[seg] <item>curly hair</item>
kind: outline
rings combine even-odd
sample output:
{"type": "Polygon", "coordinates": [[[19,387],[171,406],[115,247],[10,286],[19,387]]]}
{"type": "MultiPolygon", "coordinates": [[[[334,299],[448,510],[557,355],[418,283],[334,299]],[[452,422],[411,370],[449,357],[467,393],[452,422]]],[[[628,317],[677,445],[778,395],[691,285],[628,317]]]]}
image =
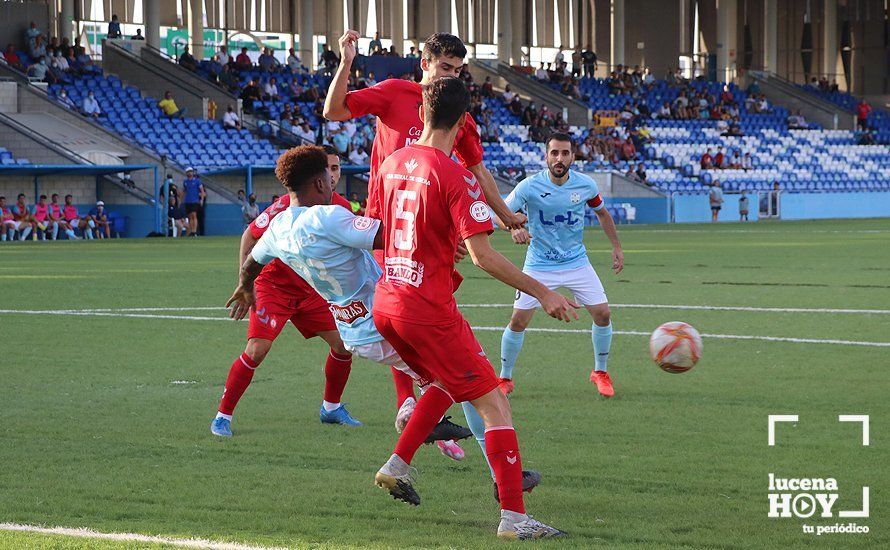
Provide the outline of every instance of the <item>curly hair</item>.
{"type": "Polygon", "coordinates": [[[290,191],[297,191],[305,185],[324,173],[328,167],[327,154],[323,148],[313,145],[302,145],[288,150],[279,157],[276,165],[275,174],[278,180],[290,191]]]}

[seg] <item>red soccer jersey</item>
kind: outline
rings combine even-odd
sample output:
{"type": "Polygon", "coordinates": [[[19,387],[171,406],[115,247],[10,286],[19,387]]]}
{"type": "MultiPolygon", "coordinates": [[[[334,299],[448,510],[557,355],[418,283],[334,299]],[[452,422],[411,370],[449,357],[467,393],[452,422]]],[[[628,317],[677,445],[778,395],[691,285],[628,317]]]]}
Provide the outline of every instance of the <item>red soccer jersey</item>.
{"type": "MultiPolygon", "coordinates": [[[[381,82],[372,87],[346,93],[346,103],[353,117],[358,117],[371,114],[377,117],[376,133],[370,161],[369,198],[365,216],[382,219],[379,206],[372,197],[377,197],[375,186],[375,174],[385,159],[396,151],[415,142],[421,135],[424,125],[419,115],[419,109],[422,103],[422,89],[420,83],[392,78],[381,82]]],[[[483,161],[483,150],[477,126],[471,115],[467,112],[465,124],[458,134],[454,147],[456,156],[465,167],[475,166],[483,161]]]]}
{"type": "Polygon", "coordinates": [[[373,307],[387,316],[424,325],[435,325],[459,315],[453,293],[461,278],[453,265],[457,242],[476,234],[493,230],[490,212],[474,175],[437,149],[414,144],[395,152],[383,162],[375,176],[379,190],[382,218],[385,229],[383,276],[378,283],[373,307]]]}
{"type": "MultiPolygon", "coordinates": [[[[301,296],[308,292],[315,292],[310,285],[291,268],[276,258],[263,268],[256,281],[257,284],[264,284],[292,295],[301,296]]],[[[273,218],[290,206],[290,196],[286,193],[259,215],[249,226],[250,232],[254,238],[259,239],[264,234],[273,218]]],[[[340,205],[351,212],[351,206],[347,200],[335,192],[332,197],[331,204],[340,205]]]]}

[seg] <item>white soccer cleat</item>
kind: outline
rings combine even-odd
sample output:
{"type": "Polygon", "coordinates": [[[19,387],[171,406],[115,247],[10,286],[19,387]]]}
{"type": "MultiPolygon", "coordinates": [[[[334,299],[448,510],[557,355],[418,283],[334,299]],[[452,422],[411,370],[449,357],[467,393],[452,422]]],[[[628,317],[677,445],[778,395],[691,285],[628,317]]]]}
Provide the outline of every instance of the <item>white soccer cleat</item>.
{"type": "Polygon", "coordinates": [[[556,538],[566,536],[566,533],[536,520],[529,515],[506,510],[501,510],[501,520],[497,532],[499,538],[514,540],[535,540],[545,538],[556,538]]]}
{"type": "Polygon", "coordinates": [[[412,397],[408,397],[402,404],[397,413],[395,424],[396,431],[401,434],[410,419],[416,405],[416,400],[412,397]]]}

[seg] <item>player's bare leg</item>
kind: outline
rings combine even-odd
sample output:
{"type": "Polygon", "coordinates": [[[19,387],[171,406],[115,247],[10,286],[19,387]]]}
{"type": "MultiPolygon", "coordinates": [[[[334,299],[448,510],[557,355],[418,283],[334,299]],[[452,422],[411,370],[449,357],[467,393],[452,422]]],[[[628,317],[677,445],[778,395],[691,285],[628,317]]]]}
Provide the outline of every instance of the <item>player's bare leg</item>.
{"type": "Polygon", "coordinates": [[[505,395],[509,394],[514,390],[513,373],[516,360],[523,346],[525,331],[531,321],[536,309],[514,309],[509,324],[502,335],[501,350],[501,369],[499,377],[499,387],[505,395]]]}
{"type": "Polygon", "coordinates": [[[323,403],[319,412],[321,422],[331,424],[340,424],[352,426],[362,426],[361,422],[352,417],[340,401],[351,371],[352,355],[345,347],[337,330],[319,332],[318,335],[331,347],[325,366],[325,383],[323,403]]]}
{"type": "Polygon", "coordinates": [[[612,397],[615,393],[610,376],[607,371],[607,365],[610,351],[612,336],[612,330],[610,310],[607,302],[602,304],[590,305],[585,306],[593,319],[592,334],[592,340],[595,357],[595,367],[590,376],[590,380],[595,383],[600,394],[606,397],[612,397]]]}

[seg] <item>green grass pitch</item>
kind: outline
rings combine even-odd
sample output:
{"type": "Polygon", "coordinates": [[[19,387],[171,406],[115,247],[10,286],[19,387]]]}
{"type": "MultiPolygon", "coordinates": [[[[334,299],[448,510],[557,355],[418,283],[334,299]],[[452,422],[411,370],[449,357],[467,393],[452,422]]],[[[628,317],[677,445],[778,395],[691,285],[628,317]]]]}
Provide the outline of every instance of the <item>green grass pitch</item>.
{"type": "MultiPolygon", "coordinates": [[[[394,394],[388,369],[356,359],[344,400],[366,427],[352,430],[318,423],[325,346],[317,339],[305,341],[291,328],[285,329],[235,413],[233,440],[217,440],[208,432],[230,363],[243,349],[246,324],[225,320],[222,309],[202,309],[224,304],[235,284],[237,245],[235,238],[0,245],[0,521],[286,547],[492,547],[498,514],[486,468],[475,442],[466,442],[467,460],[453,463],[428,446],[416,456],[422,505],[416,509],[395,501],[372,485],[372,476],[394,447],[394,394]],[[179,311],[80,312],[121,308],[185,308],[179,311]]],[[[609,363],[618,396],[608,401],[597,396],[588,376],[593,363],[589,317],[565,326],[538,314],[531,326],[581,332],[529,332],[515,372],[516,390],[511,399],[525,467],[542,471],[543,483],[526,499],[530,513],[570,533],[570,538],[539,547],[720,548],[844,547],[873,548],[889,546],[890,466],[887,439],[890,404],[890,347],[705,337],[703,359],[683,376],[663,373],[648,359],[647,336],[616,334],[609,363]],[[870,518],[768,519],[768,473],[783,477],[835,477],[840,495],[835,510],[859,510],[863,484],[871,490],[870,518]],[[803,534],[801,526],[851,522],[869,526],[869,534],[803,534]],[[871,446],[861,446],[859,424],[838,423],[838,414],[870,414],[871,446]],[[801,421],[777,427],[777,446],[767,446],[767,415],[798,414],[801,421]]],[[[599,229],[586,232],[590,256],[612,301],[614,330],[649,332],[665,320],[685,320],[705,334],[890,343],[889,314],[624,307],[620,304],[890,310],[890,221],[869,220],[686,226],[620,227],[627,267],[618,277],[608,271],[609,245],[599,229]]],[[[514,293],[466,262],[460,269],[467,278],[457,296],[461,304],[509,304],[514,293]]],[[[100,548],[149,546],[0,531],[0,548],[100,548]]],[[[495,362],[509,307],[467,308],[463,312],[473,326],[497,328],[476,333],[495,362]]],[[[500,233],[494,245],[519,265],[525,251],[500,233]]]]}

